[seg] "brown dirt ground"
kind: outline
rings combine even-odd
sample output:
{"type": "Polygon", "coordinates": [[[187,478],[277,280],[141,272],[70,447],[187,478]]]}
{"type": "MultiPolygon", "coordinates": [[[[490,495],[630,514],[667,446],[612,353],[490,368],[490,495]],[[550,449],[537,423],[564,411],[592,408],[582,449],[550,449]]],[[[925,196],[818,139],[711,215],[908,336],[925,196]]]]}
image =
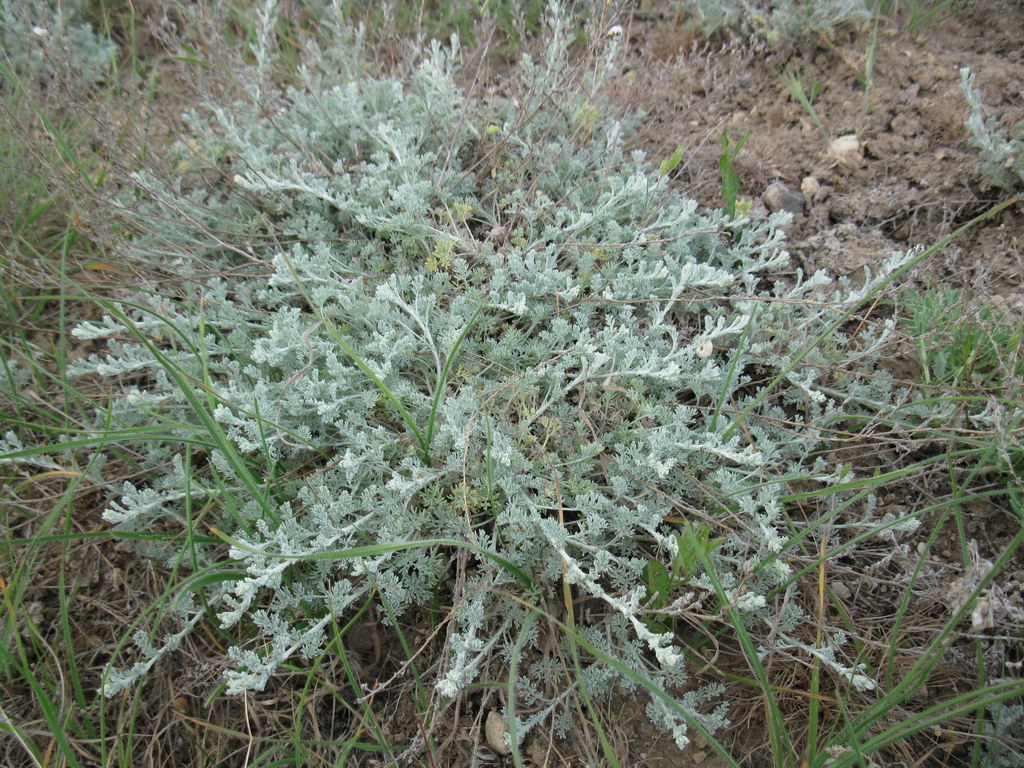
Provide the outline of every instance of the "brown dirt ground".
{"type": "MultiPolygon", "coordinates": [[[[909,34],[897,22],[880,24],[869,98],[856,76],[863,71],[871,26],[855,23],[838,30],[833,40],[818,37],[797,41],[785,50],[772,50],[747,43],[696,38],[686,21],[651,10],[628,21],[629,63],[613,87],[617,100],[649,114],[635,142],[653,158],[667,157],[675,147],[684,147],[683,161],[675,174],[679,190],[709,206],[721,206],[718,166],[722,130],[735,140],[749,130],[750,137],[736,164],[743,178],[741,193],[758,202],[769,185],[776,181],[799,193],[804,178],[815,177],[821,187],[788,228],[791,251],[810,269],[825,268],[834,274],[851,273],[911,246],[933,244],[1007,195],[987,186],[977,170],[977,151],[969,146],[964,121],[970,112],[960,90],[959,67],[967,66],[976,74],[984,105],[1005,129],[1024,121],[1024,4],[1017,2],[975,2],[956,16],[909,34]],[[863,158],[843,164],[828,156],[826,144],[804,108],[786,92],[786,75],[799,74],[807,86],[822,85],[814,107],[830,138],[855,134],[863,149],[863,158]]],[[[1019,206],[959,237],[916,275],[916,279],[995,298],[1007,309],[1024,312],[1022,239],[1024,220],[1019,206]]]]}

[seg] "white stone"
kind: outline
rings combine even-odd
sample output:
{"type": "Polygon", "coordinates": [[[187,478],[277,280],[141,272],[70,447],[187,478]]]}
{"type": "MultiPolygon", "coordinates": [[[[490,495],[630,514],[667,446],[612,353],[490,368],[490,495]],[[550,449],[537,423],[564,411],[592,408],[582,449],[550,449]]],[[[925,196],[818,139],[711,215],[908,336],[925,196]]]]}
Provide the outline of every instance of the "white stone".
{"type": "Polygon", "coordinates": [[[848,134],[834,139],[831,143],[828,152],[829,157],[836,162],[843,165],[854,164],[862,159],[863,155],[863,149],[856,135],[852,134],[848,134]]]}
{"type": "Polygon", "coordinates": [[[510,753],[511,749],[505,738],[508,732],[507,721],[504,715],[495,708],[489,711],[484,727],[485,736],[488,746],[495,752],[501,755],[506,755],[510,753]]]}
{"type": "Polygon", "coordinates": [[[820,183],[814,176],[806,176],[801,183],[801,191],[807,204],[810,205],[813,201],[815,196],[820,189],[820,183]]]}

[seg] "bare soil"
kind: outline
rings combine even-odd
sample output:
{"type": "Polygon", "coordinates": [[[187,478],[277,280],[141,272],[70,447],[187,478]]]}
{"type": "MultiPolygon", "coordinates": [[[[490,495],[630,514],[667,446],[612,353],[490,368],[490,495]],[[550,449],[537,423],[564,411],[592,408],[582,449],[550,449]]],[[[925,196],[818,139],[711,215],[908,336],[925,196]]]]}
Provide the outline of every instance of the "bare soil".
{"type": "MultiPolygon", "coordinates": [[[[613,88],[618,101],[648,113],[635,144],[658,161],[680,146],[685,151],[675,179],[681,191],[710,207],[722,206],[718,168],[723,130],[734,141],[751,132],[735,165],[743,178],[741,193],[759,203],[770,185],[779,181],[798,195],[807,176],[820,185],[788,227],[791,252],[809,269],[825,268],[835,275],[854,273],[908,247],[933,244],[1008,195],[988,186],[978,171],[977,150],[970,146],[964,122],[970,111],[960,89],[960,67],[976,72],[983,102],[999,125],[1009,130],[1024,119],[1024,3],[1009,1],[975,2],[955,16],[907,33],[897,19],[879,24],[869,89],[863,82],[873,23],[846,25],[830,39],[822,36],[796,41],[781,50],[729,38],[700,39],[690,24],[667,9],[637,13],[627,24],[630,61],[613,88]],[[821,86],[813,106],[830,139],[855,135],[864,155],[843,161],[829,155],[828,146],[807,111],[790,95],[785,82],[788,75],[800,75],[807,91],[821,86]]],[[[913,277],[920,283],[962,288],[1018,313],[1024,310],[1022,239],[1024,220],[1019,206],[960,236],[913,277]]]]}

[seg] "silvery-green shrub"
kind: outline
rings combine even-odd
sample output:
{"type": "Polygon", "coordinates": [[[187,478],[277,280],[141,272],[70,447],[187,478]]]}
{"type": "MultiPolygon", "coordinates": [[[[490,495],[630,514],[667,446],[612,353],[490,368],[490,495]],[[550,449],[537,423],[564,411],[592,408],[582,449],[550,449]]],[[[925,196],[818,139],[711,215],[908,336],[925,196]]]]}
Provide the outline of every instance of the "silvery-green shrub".
{"type": "MultiPolygon", "coordinates": [[[[404,81],[366,76],[357,31],[327,28],[289,87],[275,85],[268,5],[245,99],[197,108],[177,149],[177,179],[138,173],[120,211],[134,227],[129,252],[182,281],[175,292],[154,283],[73,332],[81,339],[105,339],[110,351],[75,364],[75,374],[117,377],[121,391],[102,418],[111,429],[146,428],[150,439],[138,446],[146,479],[123,484],[105,515],[121,532],[161,532],[144,550],[202,575],[171,600],[180,628],[156,645],[140,632],[141,662],[109,673],[103,689],[110,696],[139,678],[204,617],[199,584],[223,626],[247,633],[253,642],[232,649],[227,691],[261,690],[281,664],[321,653],[330,623],[374,594],[391,621],[440,594],[453,605],[443,656],[433,681],[438,696],[451,697],[505,665],[531,604],[557,611],[563,579],[588,604],[577,618],[583,639],[659,686],[676,691],[685,681],[683,652],[671,634],[650,630],[642,574],[652,558],[670,566],[678,550],[679,519],[707,524],[722,542],[709,556],[730,605],[778,647],[799,647],[797,601],[767,599],[791,577],[781,499],[793,477],[840,481],[819,450],[835,428],[887,407],[893,396],[873,365],[892,323],[860,324],[815,346],[810,342],[905,260],[897,255],[856,288],[790,267],[778,216],[760,222],[701,211],[638,153],[624,149],[628,124],[614,117],[597,92],[616,61],[610,48],[581,77],[567,62],[565,25],[553,15],[546,57],[523,62],[525,84],[514,101],[479,101],[455,87],[458,48],[435,45],[404,81]],[[172,533],[193,531],[200,508],[205,524],[230,536],[230,546],[196,536],[185,555],[171,546],[172,533]],[[410,542],[440,539],[466,544],[410,546],[410,542]]],[[[563,710],[566,688],[552,697],[550,661],[522,666],[520,733],[563,710]]],[[[708,572],[696,562],[671,605],[719,611],[708,572]]],[[[725,721],[711,685],[679,695],[687,715],[712,731],[725,721]]],[[[598,659],[584,657],[582,682],[593,697],[635,683],[598,659]]],[[[842,666],[832,644],[809,650],[855,686],[872,686],[862,669],[842,666]]],[[[684,718],[654,698],[650,718],[686,743],[684,718]]],[[[526,645],[544,643],[536,624],[526,645]]]]}
{"type": "Polygon", "coordinates": [[[3,51],[0,55],[0,63],[8,66],[10,71],[22,77],[40,77],[52,74],[57,70],[69,72],[85,82],[95,83],[108,75],[118,48],[110,39],[98,34],[83,18],[86,3],[80,0],[0,0],[0,41],[3,51]]]}
{"type": "Polygon", "coordinates": [[[691,0],[683,4],[699,21],[705,33],[709,34],[723,28],[732,28],[748,34],[753,33],[773,43],[810,34],[824,33],[829,34],[834,27],[851,20],[870,18],[871,12],[864,0],[691,0]]]}
{"type": "Polygon", "coordinates": [[[1008,137],[1006,132],[995,127],[993,119],[986,119],[980,99],[980,93],[974,85],[975,76],[967,67],[960,69],[962,90],[971,108],[971,114],[965,123],[971,135],[970,143],[980,151],[980,169],[984,178],[994,186],[1010,191],[1024,186],[1024,123],[1018,125],[1016,137],[1008,137]]]}
{"type": "Polygon", "coordinates": [[[1001,703],[987,708],[988,718],[985,723],[985,730],[988,738],[983,764],[988,768],[1021,768],[1024,764],[1024,745],[1021,740],[1021,735],[1024,731],[1024,706],[1017,704],[1005,704],[1001,703]]]}

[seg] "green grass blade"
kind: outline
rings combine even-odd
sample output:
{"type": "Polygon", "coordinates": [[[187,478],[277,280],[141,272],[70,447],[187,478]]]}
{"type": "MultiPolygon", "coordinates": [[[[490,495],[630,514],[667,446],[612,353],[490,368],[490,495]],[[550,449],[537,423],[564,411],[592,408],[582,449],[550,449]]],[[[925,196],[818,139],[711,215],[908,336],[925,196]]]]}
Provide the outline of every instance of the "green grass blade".
{"type": "Polygon", "coordinates": [[[506,686],[507,718],[507,724],[512,753],[513,761],[515,768],[524,768],[517,730],[518,728],[516,710],[516,688],[522,651],[530,629],[538,617],[538,613],[534,611],[529,614],[523,622],[510,653],[509,670],[506,686]]]}
{"type": "Polygon", "coordinates": [[[418,540],[397,543],[369,545],[334,551],[305,554],[290,554],[271,552],[254,548],[236,540],[214,528],[210,530],[220,539],[238,550],[273,558],[299,560],[336,560],[369,557],[412,549],[442,546],[467,549],[491,560],[505,570],[526,587],[536,589],[536,584],[525,572],[503,557],[485,548],[470,542],[441,538],[418,540]]]}
{"type": "Polygon", "coordinates": [[[424,452],[424,462],[430,467],[430,452],[438,407],[443,393],[449,371],[457,354],[461,347],[466,336],[483,308],[483,303],[480,303],[458,337],[447,358],[437,385],[429,417],[427,432],[425,439],[426,445],[424,452]]]}
{"type": "MultiPolygon", "coordinates": [[[[148,350],[176,384],[198,417],[217,448],[224,456],[235,475],[245,488],[249,496],[258,503],[267,519],[274,520],[275,516],[265,492],[235,447],[212,414],[196,393],[191,378],[170,361],[137,327],[126,314],[108,302],[101,302],[110,314],[121,322],[148,350]]],[[[235,514],[235,521],[241,530],[249,531],[249,524],[239,516],[235,514]]]]}
{"type": "Polygon", "coordinates": [[[700,546],[691,524],[687,522],[684,535],[697,555],[714,589],[719,602],[736,634],[748,663],[753,671],[761,689],[768,712],[768,735],[775,765],[780,768],[795,764],[797,759],[795,750],[791,742],[786,725],[758,654],[757,648],[744,625],[742,617],[736,609],[731,607],[729,598],[716,574],[716,570],[707,553],[700,546]]]}

